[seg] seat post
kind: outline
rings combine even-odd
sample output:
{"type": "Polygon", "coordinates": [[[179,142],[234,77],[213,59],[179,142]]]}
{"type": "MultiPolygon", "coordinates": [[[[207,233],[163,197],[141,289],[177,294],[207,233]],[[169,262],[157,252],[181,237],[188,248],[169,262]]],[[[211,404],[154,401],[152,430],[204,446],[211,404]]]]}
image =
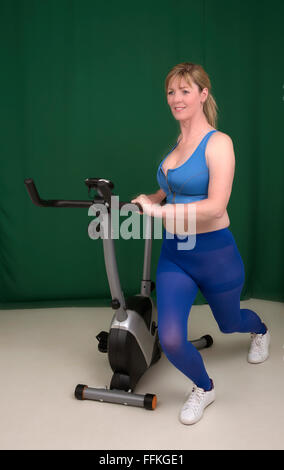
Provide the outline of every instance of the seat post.
{"type": "Polygon", "coordinates": [[[143,277],[141,283],[141,295],[150,296],[151,294],[151,258],[152,254],[153,222],[153,218],[145,213],[146,224],[143,236],[145,237],[144,259],[143,270],[143,277]]]}

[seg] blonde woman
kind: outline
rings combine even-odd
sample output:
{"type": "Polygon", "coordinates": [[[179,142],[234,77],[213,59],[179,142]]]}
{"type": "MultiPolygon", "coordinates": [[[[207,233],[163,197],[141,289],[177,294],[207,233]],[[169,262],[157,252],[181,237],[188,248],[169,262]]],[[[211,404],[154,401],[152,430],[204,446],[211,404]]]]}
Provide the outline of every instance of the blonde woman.
{"type": "Polygon", "coordinates": [[[240,298],[245,276],[243,262],[232,233],[229,228],[230,223],[227,208],[232,189],[235,166],[235,158],[233,144],[230,137],[216,128],[217,106],[211,91],[210,79],[201,65],[186,62],[174,66],[167,75],[165,83],[168,104],[175,119],[179,121],[180,133],[177,142],[173,148],[160,163],[157,174],[157,179],[161,189],[154,194],[147,196],[143,194],[132,200],[141,204],[144,212],[155,217],[164,218],[163,241],[156,274],[156,283],[159,339],[163,350],[170,362],[191,380],[194,386],[180,411],[179,418],[183,424],[193,424],[200,420],[206,407],[215,400],[215,387],[206,370],[201,354],[187,338],[187,327],[190,310],[199,288],[207,301],[222,333],[251,333],[251,343],[247,358],[250,363],[260,363],[267,359],[269,352],[270,335],[266,326],[254,311],[240,308],[240,298]],[[195,243],[193,249],[180,249],[181,244],[187,244],[191,233],[182,238],[177,228],[177,219],[182,215],[186,216],[188,205],[194,205],[196,213],[196,226],[195,243]],[[161,207],[160,203],[166,196],[167,204],[161,207]],[[172,216],[174,220],[174,229],[168,222],[172,216]]]}

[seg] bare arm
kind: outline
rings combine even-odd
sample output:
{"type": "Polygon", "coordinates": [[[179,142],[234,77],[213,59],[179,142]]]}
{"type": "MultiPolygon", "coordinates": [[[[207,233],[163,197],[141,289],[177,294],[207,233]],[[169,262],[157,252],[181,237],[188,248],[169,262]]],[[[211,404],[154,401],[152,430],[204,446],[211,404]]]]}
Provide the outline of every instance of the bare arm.
{"type": "Polygon", "coordinates": [[[165,199],[167,195],[166,194],[162,189],[159,189],[156,193],[148,195],[147,195],[150,200],[154,203],[159,204],[165,199]]]}
{"type": "Polygon", "coordinates": [[[149,201],[150,199],[150,204],[153,204],[160,205],[162,201],[166,198],[166,193],[161,189],[160,189],[155,193],[147,195],[143,194],[138,196],[130,201],[133,203],[138,202],[142,203],[141,202],[141,198],[142,198],[146,197],[149,201]]]}

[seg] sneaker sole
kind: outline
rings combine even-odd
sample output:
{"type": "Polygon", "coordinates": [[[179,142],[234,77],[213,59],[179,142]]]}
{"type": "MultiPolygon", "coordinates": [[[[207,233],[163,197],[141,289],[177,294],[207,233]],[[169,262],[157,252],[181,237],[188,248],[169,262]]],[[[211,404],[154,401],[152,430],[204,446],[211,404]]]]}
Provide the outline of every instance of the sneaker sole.
{"type": "Polygon", "coordinates": [[[255,364],[262,363],[266,361],[269,357],[269,355],[266,356],[266,357],[260,360],[255,360],[247,358],[248,363],[255,364]]]}

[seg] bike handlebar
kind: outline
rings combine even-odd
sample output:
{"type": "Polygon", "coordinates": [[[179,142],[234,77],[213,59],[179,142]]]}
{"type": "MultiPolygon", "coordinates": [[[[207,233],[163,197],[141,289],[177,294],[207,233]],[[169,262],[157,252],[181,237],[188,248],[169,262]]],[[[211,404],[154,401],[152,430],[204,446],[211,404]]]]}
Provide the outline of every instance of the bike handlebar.
{"type": "MultiPolygon", "coordinates": [[[[38,191],[34,182],[32,178],[26,178],[24,182],[31,199],[34,204],[41,207],[78,208],[86,208],[91,206],[96,203],[100,203],[106,205],[111,209],[111,197],[112,195],[111,190],[115,187],[111,181],[99,178],[86,178],[85,183],[89,189],[96,189],[100,196],[97,196],[91,200],[45,200],[40,198],[38,191]]],[[[126,204],[132,204],[133,208],[130,209],[134,212],[139,212],[143,213],[143,208],[139,203],[119,202],[119,210],[126,204]]]]}

